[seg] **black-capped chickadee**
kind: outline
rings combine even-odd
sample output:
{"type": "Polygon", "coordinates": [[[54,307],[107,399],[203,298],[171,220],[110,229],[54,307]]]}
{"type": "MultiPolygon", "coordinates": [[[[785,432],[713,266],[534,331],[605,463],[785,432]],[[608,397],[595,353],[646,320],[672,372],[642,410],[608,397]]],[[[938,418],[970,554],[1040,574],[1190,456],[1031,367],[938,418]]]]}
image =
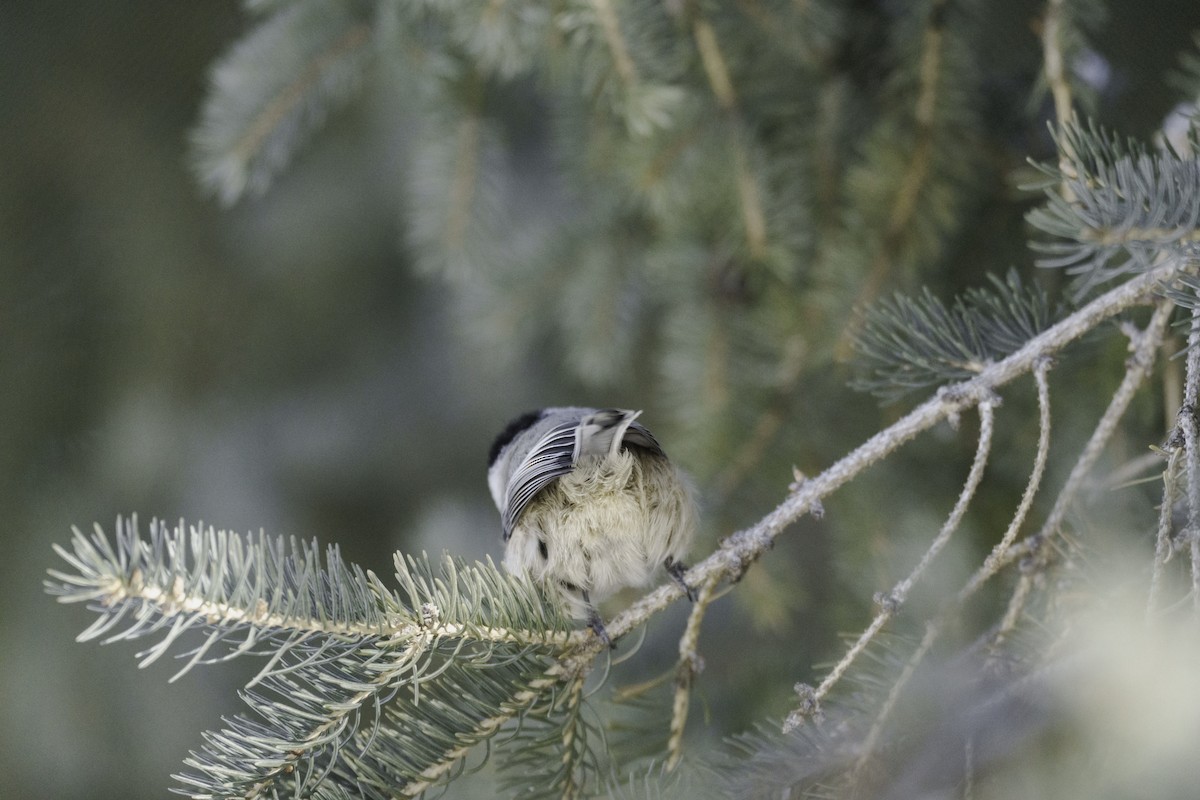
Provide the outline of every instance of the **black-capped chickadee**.
{"type": "Polygon", "coordinates": [[[514,419],[494,441],[489,454],[488,484],[502,518],[506,570],[539,581],[575,618],[586,619],[602,640],[611,643],[594,605],[624,586],[649,586],[660,564],[693,598],[693,592],[681,578],[686,568],[681,561],[694,538],[697,512],[689,482],[671,462],[649,430],[636,421],[641,411],[563,407],[532,411],[514,419]]]}

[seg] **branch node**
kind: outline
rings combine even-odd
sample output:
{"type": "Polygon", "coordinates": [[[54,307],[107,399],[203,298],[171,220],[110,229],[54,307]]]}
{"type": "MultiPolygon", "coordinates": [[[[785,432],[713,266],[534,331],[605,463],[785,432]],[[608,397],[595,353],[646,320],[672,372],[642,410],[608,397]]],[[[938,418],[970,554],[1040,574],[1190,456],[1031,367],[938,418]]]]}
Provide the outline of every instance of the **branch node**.
{"type": "MultiPolygon", "coordinates": [[[[794,495],[801,491],[810,480],[799,468],[792,466],[793,480],[788,487],[790,494],[794,495]]],[[[819,498],[814,498],[809,504],[807,513],[815,519],[823,519],[825,511],[824,507],[819,498]]]]}
{"type": "Polygon", "coordinates": [[[800,490],[808,480],[807,476],[797,467],[793,465],[792,468],[793,480],[788,486],[789,492],[794,494],[800,490]]]}
{"type": "Polygon", "coordinates": [[[677,685],[687,688],[691,687],[696,677],[703,673],[706,665],[703,657],[698,652],[692,651],[684,655],[679,661],[676,668],[676,681],[677,685]]]}
{"type": "Polygon", "coordinates": [[[427,602],[422,604],[420,610],[420,618],[422,627],[428,630],[435,628],[439,625],[441,617],[441,612],[437,605],[432,603],[427,602]]]}
{"type": "Polygon", "coordinates": [[[1027,543],[1026,554],[1018,561],[1018,569],[1022,575],[1028,575],[1038,571],[1043,561],[1041,552],[1045,542],[1044,536],[1040,533],[1033,534],[1026,539],[1027,543]]]}
{"type": "Polygon", "coordinates": [[[807,719],[811,719],[820,724],[824,717],[816,690],[813,686],[805,683],[796,683],[793,688],[799,699],[797,707],[790,712],[785,719],[782,726],[782,732],[786,734],[803,725],[807,719]]]}
{"type": "Polygon", "coordinates": [[[1176,423],[1163,445],[1163,449],[1170,453],[1186,446],[1186,424],[1197,424],[1196,407],[1189,403],[1184,403],[1180,408],[1176,416],[1176,423]]]}
{"type": "Polygon", "coordinates": [[[904,600],[895,592],[884,592],[880,591],[875,593],[873,600],[883,613],[890,615],[896,614],[904,600]]]}
{"type": "Polygon", "coordinates": [[[1195,531],[1188,528],[1184,528],[1175,535],[1171,541],[1172,549],[1172,553],[1176,552],[1180,552],[1187,549],[1191,543],[1196,537],[1195,531]]]}

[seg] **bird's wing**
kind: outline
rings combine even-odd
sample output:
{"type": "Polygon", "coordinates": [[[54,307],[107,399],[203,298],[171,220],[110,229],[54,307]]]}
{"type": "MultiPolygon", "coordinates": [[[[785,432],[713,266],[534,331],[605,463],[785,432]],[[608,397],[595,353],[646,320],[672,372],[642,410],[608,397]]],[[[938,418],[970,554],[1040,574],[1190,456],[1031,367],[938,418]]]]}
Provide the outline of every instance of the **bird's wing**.
{"type": "Polygon", "coordinates": [[[665,452],[650,431],[639,422],[633,421],[623,436],[623,444],[632,445],[643,448],[658,456],[665,457],[665,452]]]}
{"type": "Polygon", "coordinates": [[[536,443],[512,474],[507,484],[503,514],[504,541],[508,540],[516,524],[524,510],[537,494],[559,477],[571,471],[574,465],[578,425],[574,422],[565,422],[553,428],[536,443]]]}

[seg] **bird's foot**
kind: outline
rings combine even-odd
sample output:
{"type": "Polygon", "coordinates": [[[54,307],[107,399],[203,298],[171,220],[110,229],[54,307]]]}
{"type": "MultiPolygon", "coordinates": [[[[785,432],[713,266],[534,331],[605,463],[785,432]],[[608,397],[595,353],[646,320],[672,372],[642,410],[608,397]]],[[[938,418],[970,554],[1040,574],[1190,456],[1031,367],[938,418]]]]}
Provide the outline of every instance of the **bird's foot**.
{"type": "Polygon", "coordinates": [[[674,581],[682,587],[689,601],[694,602],[697,598],[696,590],[684,580],[684,574],[688,570],[688,566],[684,563],[668,556],[664,562],[664,566],[667,572],[674,581]]]}

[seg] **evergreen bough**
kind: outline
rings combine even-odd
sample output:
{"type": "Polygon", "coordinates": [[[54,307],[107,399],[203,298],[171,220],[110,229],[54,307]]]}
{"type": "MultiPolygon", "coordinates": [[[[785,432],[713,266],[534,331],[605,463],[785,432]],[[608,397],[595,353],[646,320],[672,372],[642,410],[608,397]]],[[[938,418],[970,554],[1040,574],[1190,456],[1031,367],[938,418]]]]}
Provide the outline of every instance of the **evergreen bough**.
{"type": "MultiPolygon", "coordinates": [[[[1188,146],[1154,149],[1073,117],[1077,79],[1063,64],[1086,48],[1098,3],[1050,0],[1042,21],[1043,83],[1054,102],[1055,161],[1041,164],[1045,201],[1028,215],[1043,266],[1066,269],[1076,280],[1067,303],[1015,272],[945,303],[929,292],[875,302],[884,286],[943,258],[976,194],[984,140],[971,47],[982,11],[972,3],[928,0],[888,15],[825,0],[716,7],[690,3],[416,3],[249,2],[262,21],[217,66],[194,141],[199,178],[226,202],[266,189],[326,118],[361,92],[374,69],[400,69],[415,132],[405,189],[415,202],[409,233],[419,267],[448,281],[484,329],[506,314],[514,351],[541,334],[522,304],[548,290],[569,361],[597,386],[632,368],[648,337],[659,339],[666,397],[708,434],[692,443],[713,462],[755,460],[732,447],[749,423],[776,418],[804,368],[836,353],[844,336],[858,344],[863,386],[887,398],[936,387],[930,397],[814,477],[798,473],[774,512],[726,538],[685,576],[699,590],[680,643],[664,744],[643,758],[621,759],[593,699],[605,648],[545,603],[537,588],[488,564],[396,555],[394,582],[343,562],[336,548],[155,521],[144,537],[135,518],[118,520],[115,531],[76,532],[46,587],[63,602],[86,602],[98,617],[80,639],[148,639],[143,665],[171,651],[189,668],[236,657],[265,659],[242,695],[247,707],[187,758],[175,790],[192,797],[404,797],[454,782],[476,752],[494,756],[512,795],[865,796],[899,786],[972,787],[978,771],[1005,758],[995,736],[1054,725],[1054,705],[1038,701],[1088,669],[1087,651],[1071,646],[1072,592],[1089,577],[1079,502],[1106,447],[1153,368],[1179,308],[1188,337],[1180,413],[1162,444],[1162,501],[1147,523],[1145,618],[1156,624],[1176,617],[1183,598],[1200,613],[1200,317],[1197,311],[1200,171],[1194,128],[1188,146]],[[877,612],[815,685],[796,683],[794,705],[721,747],[692,753],[684,731],[702,656],[698,638],[707,609],[766,553],[789,525],[918,434],[977,413],[972,463],[952,509],[909,573],[875,598],[877,612]],[[927,618],[920,639],[887,632],[988,486],[1001,390],[1028,375],[1037,394],[1037,444],[1024,493],[983,562],[927,618]],[[1074,358],[1073,342],[1115,320],[1130,342],[1120,382],[1064,480],[1047,479],[1053,365],[1074,358]],[[534,94],[553,111],[539,133],[557,154],[553,169],[516,165],[499,105],[534,94]],[[930,654],[963,619],[968,602],[985,605],[979,638],[935,665],[930,654]],[[955,764],[917,773],[928,746],[912,719],[952,732],[955,764]],[[956,695],[937,715],[920,708],[922,680],[940,681],[956,695]],[[865,32],[888,43],[883,59],[847,60],[865,32]],[[847,326],[830,312],[857,303],[871,310],[847,326]],[[733,408],[729,386],[750,385],[733,408]]],[[[683,594],[670,583],[645,595],[607,625],[618,642],[683,594]]],[[[1195,57],[1186,58],[1181,83],[1194,86],[1195,57]]]]}

